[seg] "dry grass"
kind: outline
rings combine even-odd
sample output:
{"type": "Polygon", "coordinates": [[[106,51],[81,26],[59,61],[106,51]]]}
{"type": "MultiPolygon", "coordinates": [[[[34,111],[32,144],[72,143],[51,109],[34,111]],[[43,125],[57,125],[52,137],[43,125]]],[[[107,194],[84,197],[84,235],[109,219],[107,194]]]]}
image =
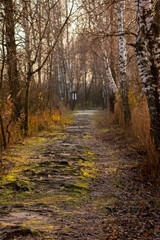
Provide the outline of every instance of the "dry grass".
{"type": "Polygon", "coordinates": [[[56,109],[56,110],[40,112],[36,114],[30,116],[29,119],[29,135],[31,135],[38,132],[42,130],[49,130],[53,124],[56,125],[63,125],[63,117],[61,111],[56,109]]]}
{"type": "Polygon", "coordinates": [[[140,162],[140,166],[142,173],[146,176],[150,176],[153,178],[158,178],[159,176],[160,170],[159,157],[154,145],[152,141],[151,142],[150,131],[150,119],[146,98],[144,98],[138,101],[137,103],[134,99],[134,104],[132,104],[131,115],[131,124],[130,128],[126,128],[123,117],[122,108],[121,102],[115,104],[115,113],[111,114],[107,112],[100,118],[99,117],[96,121],[98,126],[105,127],[116,125],[123,129],[125,135],[129,136],[133,139],[132,144],[134,148],[142,157],[142,161],[140,162]]]}
{"type": "Polygon", "coordinates": [[[102,111],[100,114],[101,115],[96,115],[95,119],[95,123],[97,127],[104,128],[115,125],[124,126],[124,123],[122,109],[120,103],[116,103],[115,106],[115,112],[113,113],[109,113],[106,109],[102,115],[102,111]]]}
{"type": "Polygon", "coordinates": [[[147,150],[146,149],[147,153],[145,157],[144,156],[142,163],[141,161],[140,167],[142,171],[142,173],[146,176],[151,176],[154,180],[159,179],[160,172],[159,155],[155,148],[155,147],[151,141],[147,150]]]}
{"type": "Polygon", "coordinates": [[[145,97],[141,102],[140,101],[134,109],[133,109],[131,114],[132,118],[132,127],[134,136],[138,139],[141,145],[148,149],[148,146],[150,142],[150,118],[147,103],[145,97]]]}
{"type": "MultiPolygon", "coordinates": [[[[55,108],[57,109],[43,111],[39,111],[38,113],[30,115],[29,118],[28,127],[29,125],[28,135],[31,136],[36,134],[40,131],[45,130],[52,130],[55,128],[60,127],[62,128],[71,121],[66,109],[59,108],[55,108]]],[[[4,127],[7,143],[10,144],[16,143],[22,141],[24,137],[23,123],[24,119],[23,118],[19,118],[17,122],[15,122],[11,121],[11,116],[12,112],[7,111],[4,109],[3,113],[3,117],[4,127]]],[[[0,137],[1,143],[3,142],[2,137],[0,132],[0,137]]]]}
{"type": "Polygon", "coordinates": [[[68,114],[66,109],[56,108],[52,110],[47,110],[36,114],[32,114],[29,118],[29,135],[32,135],[39,132],[39,131],[46,130],[51,130],[54,128],[61,127],[61,128],[65,127],[65,125],[69,124],[71,120],[68,114]]]}
{"type": "Polygon", "coordinates": [[[133,109],[132,114],[132,121],[133,137],[137,140],[138,138],[138,143],[140,151],[146,154],[145,155],[143,159],[143,160],[140,165],[142,171],[144,175],[148,176],[152,176],[154,178],[158,178],[159,176],[160,169],[158,152],[156,150],[153,141],[151,141],[150,130],[150,118],[146,99],[144,97],[141,102],[133,109]]]}

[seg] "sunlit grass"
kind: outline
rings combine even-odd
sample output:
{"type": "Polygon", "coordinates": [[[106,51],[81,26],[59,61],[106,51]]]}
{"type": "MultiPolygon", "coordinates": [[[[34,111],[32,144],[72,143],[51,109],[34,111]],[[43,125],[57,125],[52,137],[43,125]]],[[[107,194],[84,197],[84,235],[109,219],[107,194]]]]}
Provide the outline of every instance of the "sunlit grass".
{"type": "Polygon", "coordinates": [[[109,113],[106,111],[96,116],[95,117],[95,124],[100,134],[107,135],[110,130],[110,126],[112,128],[112,132],[118,133],[119,130],[121,130],[121,134],[128,136],[133,139],[132,146],[131,148],[134,148],[134,151],[137,151],[144,158],[140,163],[140,167],[142,171],[145,175],[151,176],[154,178],[160,177],[159,176],[160,167],[158,154],[155,148],[153,141],[151,140],[150,129],[150,117],[147,102],[145,97],[141,99],[135,97],[133,92],[129,92],[129,99],[131,111],[131,123],[129,127],[125,126],[123,113],[123,109],[121,101],[117,102],[115,105],[115,113],[109,113]]]}

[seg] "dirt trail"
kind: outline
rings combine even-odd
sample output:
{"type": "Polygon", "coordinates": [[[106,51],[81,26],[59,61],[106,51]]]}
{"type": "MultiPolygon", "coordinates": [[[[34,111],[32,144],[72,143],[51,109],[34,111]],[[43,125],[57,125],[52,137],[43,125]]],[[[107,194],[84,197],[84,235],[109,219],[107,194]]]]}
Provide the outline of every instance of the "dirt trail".
{"type": "Polygon", "coordinates": [[[75,121],[63,132],[59,132],[48,135],[43,135],[39,144],[35,141],[34,146],[30,147],[23,146],[12,150],[14,157],[22,156],[22,152],[29,152],[25,163],[22,162],[17,165],[2,182],[0,186],[0,240],[21,239],[28,239],[32,240],[45,239],[71,240],[75,239],[82,240],[103,240],[112,239],[123,240],[127,239],[134,240],[139,239],[143,240],[160,239],[160,199],[157,190],[149,183],[144,183],[140,176],[136,167],[137,161],[137,155],[128,149],[127,145],[130,140],[125,138],[117,128],[101,129],[98,133],[92,122],[94,114],[101,114],[94,111],[79,111],[74,114],[75,121]]]}

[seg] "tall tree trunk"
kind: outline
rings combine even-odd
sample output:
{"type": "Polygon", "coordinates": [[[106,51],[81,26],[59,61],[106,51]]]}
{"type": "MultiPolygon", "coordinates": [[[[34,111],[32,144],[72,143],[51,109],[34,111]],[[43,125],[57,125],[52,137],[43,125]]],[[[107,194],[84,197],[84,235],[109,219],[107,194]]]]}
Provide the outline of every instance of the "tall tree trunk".
{"type": "Polygon", "coordinates": [[[3,121],[2,116],[0,111],[0,120],[1,130],[3,141],[3,146],[5,150],[7,146],[7,143],[5,133],[3,121]]]}
{"type": "MultiPolygon", "coordinates": [[[[43,38],[42,37],[42,32],[41,28],[42,28],[41,24],[42,18],[41,20],[42,8],[40,2],[38,5],[38,16],[39,14],[38,19],[38,25],[39,35],[39,39],[43,38]]],[[[38,61],[38,69],[41,65],[42,51],[42,44],[40,40],[39,46],[38,61]]],[[[38,80],[39,90],[41,89],[41,85],[42,81],[41,76],[41,71],[42,70],[38,71],[38,80]]]]}
{"type": "MultiPolygon", "coordinates": [[[[72,106],[72,95],[71,97],[72,93],[72,79],[71,72],[70,63],[69,48],[69,27],[67,22],[66,27],[66,40],[67,56],[67,70],[68,80],[67,82],[68,96],[70,106],[72,106]]],[[[66,1],[66,16],[68,16],[68,7],[67,0],[66,1]]]]}
{"type": "MultiPolygon", "coordinates": [[[[114,54],[113,55],[114,50],[113,52],[114,46],[114,38],[111,33],[110,40],[110,66],[112,67],[110,67],[113,79],[114,79],[114,80],[116,84],[116,75],[114,69],[115,64],[114,61],[114,56],[113,58],[114,54]]],[[[115,103],[116,95],[114,91],[113,91],[111,87],[111,91],[112,91],[110,95],[110,110],[113,114],[115,109],[114,106],[115,108],[115,103]]],[[[114,6],[111,6],[110,13],[110,26],[109,28],[111,32],[112,34],[114,30],[113,26],[115,24],[113,23],[114,17],[113,19],[114,13],[114,6]]],[[[106,20],[107,22],[107,19],[106,20]]]]}
{"type": "Polygon", "coordinates": [[[2,106],[2,102],[1,95],[2,91],[3,77],[4,72],[5,58],[4,40],[4,25],[3,23],[2,34],[2,55],[3,61],[2,59],[2,64],[0,72],[0,120],[1,130],[3,142],[3,144],[4,150],[7,146],[6,136],[5,133],[4,126],[1,110],[2,106]]]}
{"type": "Polygon", "coordinates": [[[63,87],[64,89],[63,84],[62,74],[60,66],[59,51],[57,47],[56,50],[56,58],[57,68],[58,82],[58,87],[60,95],[60,97],[61,101],[65,100],[63,98],[63,87]]]}
{"type": "Polygon", "coordinates": [[[102,98],[103,102],[102,100],[103,108],[103,109],[107,107],[106,98],[107,100],[106,93],[102,77],[101,76],[98,71],[97,64],[95,63],[94,56],[93,56],[94,70],[96,75],[96,79],[97,78],[99,83],[102,87],[102,92],[101,90],[102,98]]]}
{"type": "Polygon", "coordinates": [[[87,105],[88,100],[87,91],[87,72],[85,68],[84,75],[84,105],[87,105]]]}
{"type": "Polygon", "coordinates": [[[13,102],[14,106],[13,119],[16,120],[19,116],[20,118],[21,110],[21,97],[20,90],[19,77],[17,65],[17,55],[15,37],[15,22],[14,15],[13,0],[3,0],[5,16],[6,37],[7,59],[8,71],[8,75],[10,90],[11,98],[13,102]]]}
{"type": "Polygon", "coordinates": [[[119,42],[119,56],[120,74],[120,79],[121,93],[122,101],[124,116],[125,123],[126,125],[130,125],[131,120],[131,116],[129,104],[128,95],[128,91],[126,75],[126,65],[127,61],[126,52],[126,42],[124,34],[124,16],[125,4],[125,0],[124,0],[117,2],[118,12],[118,24],[119,42]]]}
{"type": "Polygon", "coordinates": [[[114,105],[113,101],[115,94],[118,90],[117,86],[116,85],[115,81],[112,74],[111,67],[110,68],[107,52],[103,45],[103,42],[101,46],[102,48],[103,62],[105,70],[107,81],[105,84],[106,85],[107,101],[108,108],[109,112],[114,112],[114,105]]]}
{"type": "Polygon", "coordinates": [[[29,64],[28,68],[30,69],[29,71],[28,69],[26,82],[25,97],[25,103],[24,107],[25,115],[24,124],[24,128],[25,136],[29,135],[28,134],[28,127],[29,111],[29,92],[31,79],[31,67],[29,64]]]}
{"type": "Polygon", "coordinates": [[[30,0],[28,3],[24,0],[22,0],[23,6],[23,26],[25,34],[25,47],[27,59],[27,67],[26,80],[25,97],[24,109],[25,115],[24,124],[24,128],[25,136],[29,135],[28,134],[28,127],[29,109],[29,91],[31,79],[31,73],[32,67],[31,58],[30,41],[30,36],[28,22],[28,13],[27,8],[28,10],[28,4],[30,4],[30,0]]]}
{"type": "Polygon", "coordinates": [[[135,0],[136,6],[138,26],[138,33],[136,43],[136,48],[137,60],[141,76],[144,86],[144,90],[146,95],[150,116],[151,123],[150,130],[152,139],[155,144],[156,148],[160,154],[160,0],[155,0],[154,3],[149,0],[144,1],[142,0],[135,0]]]}
{"type": "Polygon", "coordinates": [[[61,37],[59,45],[59,49],[58,47],[59,51],[58,53],[59,59],[59,64],[61,75],[61,86],[62,94],[62,98],[65,103],[66,105],[67,103],[67,93],[65,92],[67,92],[66,88],[67,90],[66,81],[66,75],[65,77],[66,73],[65,67],[64,54],[64,46],[62,37],[61,37]],[[60,51],[61,48],[61,52],[60,51]],[[61,55],[59,54],[61,53],[61,55]]]}

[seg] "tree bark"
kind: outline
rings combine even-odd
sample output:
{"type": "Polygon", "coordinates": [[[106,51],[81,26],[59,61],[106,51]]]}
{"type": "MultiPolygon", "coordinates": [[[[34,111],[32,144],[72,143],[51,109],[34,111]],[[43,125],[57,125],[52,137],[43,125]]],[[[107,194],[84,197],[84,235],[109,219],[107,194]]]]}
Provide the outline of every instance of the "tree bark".
{"type": "Polygon", "coordinates": [[[124,16],[125,4],[125,0],[124,0],[117,2],[118,12],[118,24],[119,42],[119,56],[120,74],[120,81],[121,93],[123,109],[125,123],[128,127],[130,125],[131,121],[131,116],[129,102],[128,95],[128,91],[126,75],[126,66],[127,62],[126,49],[126,42],[124,34],[124,16]]]}
{"type": "Polygon", "coordinates": [[[5,133],[3,121],[1,114],[0,112],[0,122],[2,135],[3,141],[3,146],[5,150],[7,146],[7,143],[5,133]]]}
{"type": "Polygon", "coordinates": [[[144,86],[144,90],[146,95],[150,116],[151,123],[150,127],[151,137],[155,145],[156,149],[160,152],[160,4],[159,0],[155,0],[154,3],[149,0],[144,1],[142,0],[135,0],[136,6],[137,17],[138,25],[138,34],[136,42],[136,48],[137,60],[141,76],[144,86]]]}
{"type": "MultiPolygon", "coordinates": [[[[69,30],[68,21],[66,24],[66,53],[67,57],[66,62],[67,72],[68,78],[66,79],[68,79],[67,83],[68,97],[69,103],[71,107],[72,105],[72,83],[73,85],[72,80],[71,69],[70,65],[70,61],[69,46],[69,30]]],[[[66,7],[66,16],[68,16],[68,9],[67,0],[65,1],[66,7]]]]}
{"type": "Polygon", "coordinates": [[[13,0],[5,0],[3,1],[4,7],[5,16],[6,38],[7,60],[8,70],[8,75],[9,83],[11,98],[13,102],[14,105],[13,118],[15,120],[20,117],[22,105],[21,107],[21,97],[20,90],[19,77],[17,65],[17,55],[15,37],[15,26],[14,15],[13,0]]]}
{"type": "Polygon", "coordinates": [[[27,76],[26,84],[25,95],[25,102],[24,109],[25,113],[24,124],[24,132],[26,137],[28,134],[28,127],[29,111],[29,91],[31,79],[31,66],[29,65],[30,70],[28,71],[27,76]]]}
{"type": "MultiPolygon", "coordinates": [[[[2,55],[3,61],[2,59],[2,64],[0,72],[0,99],[1,97],[2,90],[3,78],[4,70],[5,60],[5,56],[4,41],[4,25],[3,23],[2,36],[2,55]]],[[[1,110],[0,108],[0,120],[1,130],[3,142],[3,146],[5,150],[7,146],[6,136],[5,133],[3,120],[1,110]]],[[[0,100],[0,105],[2,105],[1,101],[3,100],[1,98],[0,100]]]]}
{"type": "Polygon", "coordinates": [[[25,36],[25,47],[27,62],[27,66],[26,81],[25,96],[24,111],[25,115],[24,120],[24,133],[26,137],[28,134],[28,127],[29,109],[29,90],[31,78],[31,71],[32,67],[31,58],[30,41],[30,33],[28,23],[28,5],[30,4],[30,0],[28,3],[24,0],[22,0],[23,8],[23,25],[25,36]]]}

